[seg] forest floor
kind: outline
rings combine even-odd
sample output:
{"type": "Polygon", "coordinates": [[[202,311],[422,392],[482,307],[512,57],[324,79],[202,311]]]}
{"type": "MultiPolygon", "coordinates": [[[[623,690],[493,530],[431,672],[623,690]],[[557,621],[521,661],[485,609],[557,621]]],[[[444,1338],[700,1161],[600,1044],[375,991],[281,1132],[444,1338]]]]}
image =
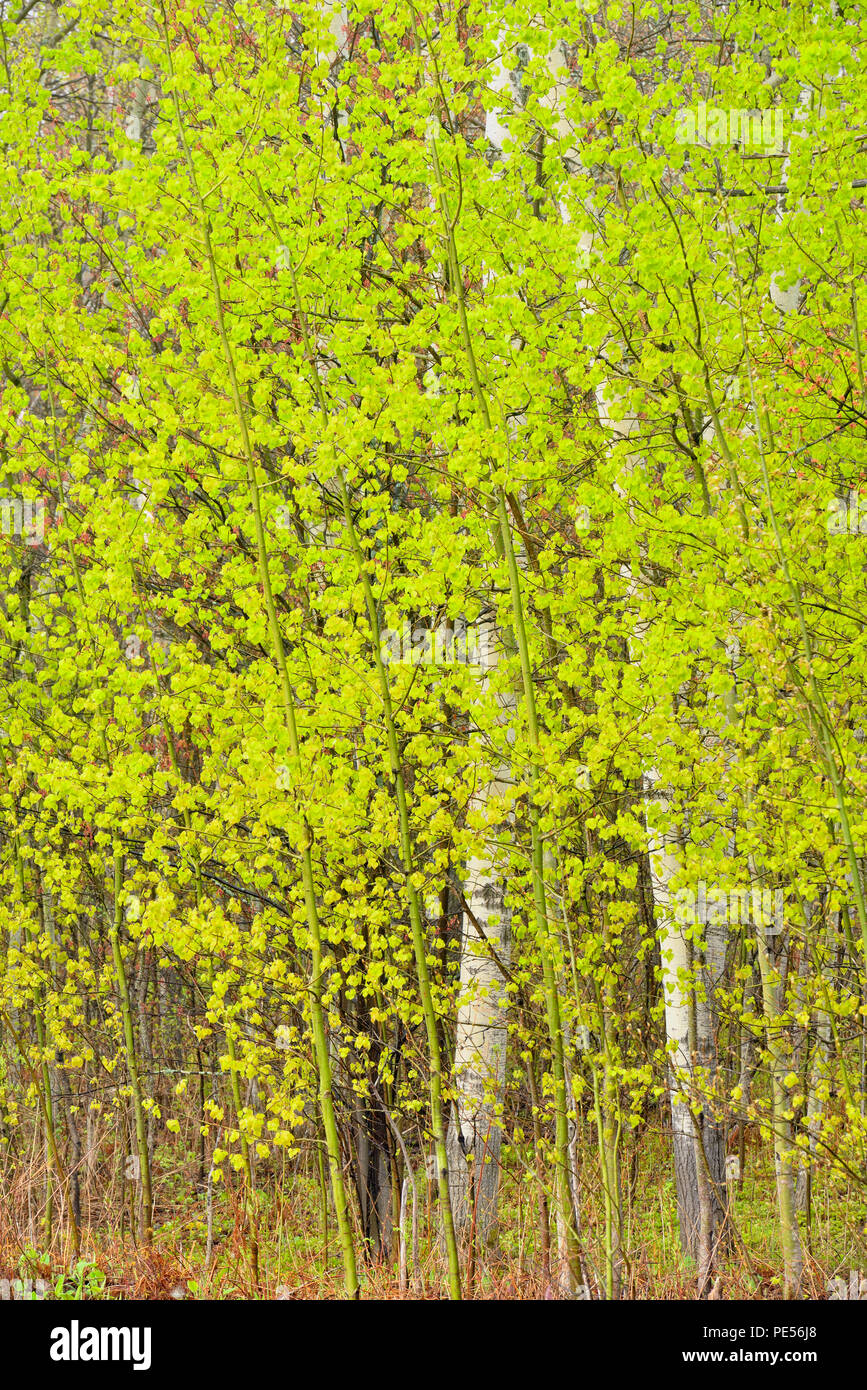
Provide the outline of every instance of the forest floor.
{"type": "MultiPolygon", "coordinates": [[[[210,1261],[205,1198],[196,1183],[193,1156],[187,1168],[178,1165],[176,1152],[158,1148],[155,1155],[157,1217],[152,1247],[138,1245],[129,1233],[129,1211],[118,1206],[108,1179],[98,1201],[95,1189],[83,1192],[82,1255],[72,1272],[56,1229],[50,1246],[41,1232],[38,1206],[7,1191],[0,1213],[0,1296],[78,1299],[329,1299],[342,1297],[342,1268],[333,1219],[324,1230],[321,1192],[314,1163],[296,1160],[262,1171],[258,1285],[254,1280],[238,1189],[221,1184],[214,1187],[210,1261]]],[[[622,1296],[631,1299],[695,1299],[695,1270],[680,1251],[673,1175],[668,1168],[664,1135],[649,1135],[636,1147],[630,1192],[624,1194],[624,1271],[622,1296]]],[[[805,1264],[804,1295],[812,1299],[858,1297],[862,1272],[867,1271],[867,1204],[864,1193],[821,1171],[814,1181],[809,1225],[800,1217],[805,1264]]],[[[742,1184],[732,1184],[733,1240],[717,1262],[719,1299],[781,1299],[779,1235],[775,1215],[773,1160],[766,1146],[750,1153],[742,1184]]],[[[497,1247],[477,1259],[469,1294],[480,1299],[536,1300],[553,1297],[539,1238],[538,1188],[524,1164],[505,1165],[500,1207],[501,1222],[497,1247]]],[[[430,1240],[436,1213],[434,1188],[422,1182],[419,1189],[420,1260],[416,1281],[401,1289],[397,1258],[365,1259],[358,1241],[362,1298],[443,1298],[445,1284],[438,1240],[430,1240]]],[[[597,1180],[587,1173],[581,1239],[591,1273],[597,1267],[603,1233],[597,1180]]]]}

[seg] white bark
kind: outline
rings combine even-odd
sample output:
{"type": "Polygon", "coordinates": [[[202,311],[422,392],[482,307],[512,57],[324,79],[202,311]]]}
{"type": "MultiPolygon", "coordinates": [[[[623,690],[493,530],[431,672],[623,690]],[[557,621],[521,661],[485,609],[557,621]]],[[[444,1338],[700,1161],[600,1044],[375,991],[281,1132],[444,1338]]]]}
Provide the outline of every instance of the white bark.
{"type": "MultiPolygon", "coordinates": [[[[458,1093],[447,1135],[453,1215],[457,1232],[465,1235],[473,1230],[481,1246],[496,1238],[503,1095],[505,1090],[507,1040],[505,975],[509,967],[511,913],[504,902],[504,887],[495,854],[496,828],[491,826],[489,843],[483,854],[468,861],[464,892],[469,911],[464,914],[454,1069],[454,1083],[458,1093]]],[[[493,620],[482,627],[480,644],[483,667],[481,695],[488,693],[491,674],[497,669],[499,656],[493,620]]],[[[487,815],[492,802],[504,793],[509,780],[508,768],[499,768],[471,801],[471,808],[487,815]]],[[[513,718],[514,698],[509,694],[498,696],[504,724],[513,718]]]]}

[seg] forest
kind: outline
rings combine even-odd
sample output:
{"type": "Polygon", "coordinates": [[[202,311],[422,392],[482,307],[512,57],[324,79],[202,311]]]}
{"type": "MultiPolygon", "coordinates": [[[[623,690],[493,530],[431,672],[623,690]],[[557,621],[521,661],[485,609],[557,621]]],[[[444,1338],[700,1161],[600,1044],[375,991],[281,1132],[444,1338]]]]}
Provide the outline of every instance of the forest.
{"type": "Polygon", "coordinates": [[[0,0],[0,1299],[64,1300],[844,1301],[867,1298],[867,245],[867,10],[850,0],[60,0],[0,0]]]}

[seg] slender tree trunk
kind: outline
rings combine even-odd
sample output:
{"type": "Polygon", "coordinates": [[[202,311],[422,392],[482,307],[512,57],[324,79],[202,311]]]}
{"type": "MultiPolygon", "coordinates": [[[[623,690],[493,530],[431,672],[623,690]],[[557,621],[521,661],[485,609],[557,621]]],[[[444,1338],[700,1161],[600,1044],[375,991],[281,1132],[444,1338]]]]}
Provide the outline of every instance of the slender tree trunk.
{"type": "Polygon", "coordinates": [[[141,1200],[140,1231],[145,1245],[151,1243],[153,1224],[153,1204],[150,1159],[147,1137],[147,1127],[139,1074],[135,1034],[129,988],[120,940],[120,933],[123,916],[121,901],[123,882],[123,862],[120,854],[116,852],[114,860],[114,914],[110,937],[116,984],[121,1008],[130,1087],[132,1096],[138,1165],[137,1181],[141,1200]]]}
{"type": "MultiPolygon", "coordinates": [[[[511,914],[505,905],[502,879],[495,861],[494,843],[502,827],[493,826],[491,848],[484,857],[472,859],[467,866],[461,949],[460,988],[453,1075],[456,1094],[447,1137],[451,1192],[456,1231],[465,1243],[471,1229],[483,1248],[496,1239],[502,1106],[505,1087],[507,1042],[505,972],[509,967],[511,914]]],[[[499,650],[493,620],[481,627],[479,645],[483,671],[482,692],[488,692],[491,674],[497,669],[499,650]]],[[[506,787],[508,772],[501,768],[470,803],[471,809],[483,812],[506,787]]],[[[500,698],[504,720],[513,717],[514,701],[509,695],[500,698]]]]}
{"type": "MultiPolygon", "coordinates": [[[[803,1255],[796,1213],[792,1152],[794,1147],[789,1097],[784,1081],[788,1068],[788,1042],[775,1023],[780,1012],[779,995],[780,977],[770,953],[763,922],[754,921],[756,936],[765,1020],[766,1044],[771,1081],[772,1105],[772,1120],[778,1212],[784,1269],[784,1298],[796,1298],[800,1295],[803,1272],[803,1255]]],[[[753,863],[751,868],[756,885],[759,881],[753,863]]]]}

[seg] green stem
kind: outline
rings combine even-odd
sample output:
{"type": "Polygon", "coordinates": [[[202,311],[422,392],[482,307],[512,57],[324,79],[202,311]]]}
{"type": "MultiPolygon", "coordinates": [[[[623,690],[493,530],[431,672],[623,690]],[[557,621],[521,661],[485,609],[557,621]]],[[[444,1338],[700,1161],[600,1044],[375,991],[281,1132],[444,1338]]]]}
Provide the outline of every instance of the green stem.
{"type": "Polygon", "coordinates": [[[114,911],[113,924],[109,934],[117,986],[120,999],[130,1085],[133,1097],[136,1138],[139,1162],[142,1199],[142,1237],[146,1245],[151,1243],[153,1231],[153,1211],[152,1186],[147,1139],[146,1123],[137,1061],[133,1019],[120,939],[120,933],[123,917],[121,902],[123,883],[123,857],[117,850],[114,855],[114,911]]]}
{"type": "MultiPolygon", "coordinates": [[[[179,137],[187,163],[191,187],[199,210],[203,239],[213,292],[217,326],[245,461],[250,502],[256,537],[257,559],[273,650],[283,691],[289,748],[296,768],[300,763],[300,744],[297,729],[294,698],[271,582],[255,461],[233,355],[226,330],[222,296],[206,206],[201,195],[182,120],[177,91],[172,92],[179,137]]],[[[306,816],[302,816],[304,833],[301,848],[302,889],[311,946],[312,975],[310,993],[311,1020],[318,1074],[320,1107],[326,1134],[332,1190],[343,1259],[345,1291],[352,1300],[359,1296],[356,1262],[340,1153],[340,1143],[332,1092],[332,1078],[323,1004],[321,928],[316,901],[312,853],[312,835],[306,816]]],[[[164,32],[169,70],[173,77],[171,47],[164,16],[164,32]]]]}

